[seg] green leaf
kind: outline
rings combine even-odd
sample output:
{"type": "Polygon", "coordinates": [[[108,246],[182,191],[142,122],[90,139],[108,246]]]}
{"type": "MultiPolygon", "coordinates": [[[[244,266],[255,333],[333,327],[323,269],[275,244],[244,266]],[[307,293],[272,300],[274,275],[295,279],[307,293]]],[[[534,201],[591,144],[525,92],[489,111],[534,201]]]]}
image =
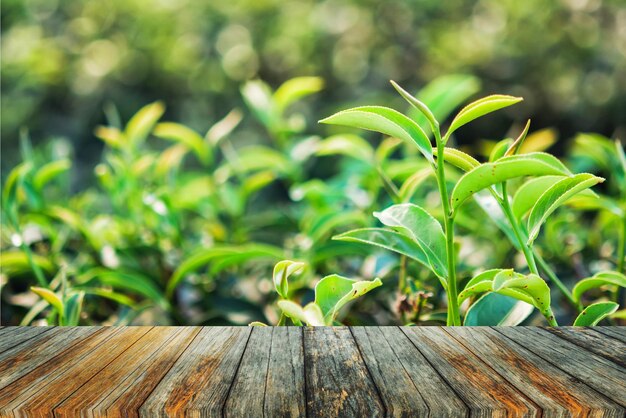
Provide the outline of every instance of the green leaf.
{"type": "Polygon", "coordinates": [[[380,220],[384,225],[399,229],[401,232],[410,237],[420,246],[427,257],[430,268],[438,277],[447,277],[446,250],[446,241],[444,233],[440,223],[425,210],[419,206],[409,203],[405,203],[392,206],[381,212],[375,212],[374,216],[380,220]]]}
{"type": "Polygon", "coordinates": [[[157,122],[163,114],[165,110],[165,105],[161,102],[155,102],[145,106],[136,113],[129,121],[125,129],[125,137],[131,143],[129,144],[137,145],[145,140],[157,122]]]}
{"type": "Polygon", "coordinates": [[[250,323],[249,322],[248,326],[265,327],[269,326],[268,325],[262,322],[258,321],[254,321],[250,323]]]}
{"type": "Polygon", "coordinates": [[[112,127],[98,126],[94,131],[94,135],[98,138],[102,140],[107,145],[112,148],[118,149],[122,149],[127,143],[126,139],[123,133],[117,128],[112,127]]]}
{"type": "Polygon", "coordinates": [[[44,165],[38,170],[33,179],[33,185],[36,190],[42,191],[44,186],[57,176],[67,171],[71,168],[71,161],[68,159],[62,159],[53,161],[44,165]]]}
{"type": "Polygon", "coordinates": [[[439,124],[437,120],[432,112],[428,107],[428,106],[413,96],[405,90],[392,80],[390,80],[392,85],[404,99],[416,109],[419,110],[429,123],[434,134],[438,130],[439,124]]]}
{"type": "Polygon", "coordinates": [[[303,97],[316,93],[323,89],[324,85],[323,79],[319,77],[295,77],[284,82],[276,91],[273,96],[274,102],[278,111],[281,113],[290,105],[303,97]]]}
{"type": "Polygon", "coordinates": [[[347,156],[370,163],[373,163],[374,157],[374,151],[371,145],[366,141],[357,135],[345,134],[340,134],[338,135],[334,135],[318,142],[317,145],[316,155],[320,156],[337,155],[343,155],[347,156]]]}
{"type": "Polygon", "coordinates": [[[546,282],[541,278],[533,273],[526,276],[516,273],[511,270],[505,270],[495,275],[493,282],[493,291],[499,293],[509,296],[533,305],[550,321],[554,320],[553,314],[550,305],[551,301],[550,296],[550,290],[546,282]]]}
{"type": "Polygon", "coordinates": [[[511,204],[511,208],[517,220],[521,220],[532,208],[534,204],[538,201],[540,196],[553,185],[561,180],[569,178],[565,176],[544,176],[536,178],[530,179],[520,186],[515,194],[511,204]]]}
{"type": "Polygon", "coordinates": [[[626,288],[626,276],[618,272],[612,271],[604,271],[595,274],[594,276],[580,280],[573,288],[572,293],[574,300],[580,302],[582,295],[587,291],[594,288],[599,288],[603,286],[617,286],[626,288]]]}
{"type": "Polygon", "coordinates": [[[422,154],[426,157],[428,161],[433,162],[433,153],[430,141],[422,129],[415,122],[404,115],[392,109],[383,107],[373,106],[363,106],[339,112],[319,122],[322,123],[347,126],[357,128],[375,131],[390,136],[399,138],[410,143],[415,143],[422,154]]]}
{"type": "Polygon", "coordinates": [[[242,112],[237,109],[233,109],[222,119],[213,125],[206,133],[205,137],[212,146],[215,147],[236,128],[243,118],[242,112]]]}
{"type": "Polygon", "coordinates": [[[238,256],[237,261],[240,263],[254,259],[264,258],[262,259],[279,260],[284,258],[282,249],[277,247],[263,244],[249,244],[240,246],[218,246],[200,249],[181,262],[179,266],[174,272],[168,282],[166,289],[166,294],[169,299],[172,296],[175,289],[183,278],[192,272],[220,258],[236,255],[238,256]]]}
{"type": "Polygon", "coordinates": [[[84,292],[80,291],[74,293],[65,300],[64,309],[64,321],[63,325],[68,326],[79,326],[80,315],[82,310],[82,306],[85,294],[84,292]]]}
{"type": "Polygon", "coordinates": [[[463,321],[465,326],[514,326],[518,325],[528,317],[532,312],[534,307],[526,303],[504,295],[496,293],[487,293],[474,303],[468,310],[463,321]]]}
{"type": "Polygon", "coordinates": [[[617,311],[620,305],[614,302],[599,302],[588,306],[579,314],[574,323],[573,326],[595,326],[603,319],[617,311]]]}
{"type": "Polygon", "coordinates": [[[275,109],[271,90],[267,84],[259,80],[253,80],[245,83],[241,89],[241,93],[247,105],[251,108],[255,115],[266,127],[276,123],[275,116],[275,109]]]}
{"type": "Polygon", "coordinates": [[[504,139],[496,144],[491,151],[489,158],[489,162],[493,162],[498,160],[503,157],[509,148],[513,144],[513,140],[509,139],[504,139]]]}
{"type": "Polygon", "coordinates": [[[191,129],[181,124],[170,122],[163,122],[156,125],[153,134],[158,137],[167,140],[176,142],[184,145],[194,152],[200,161],[206,165],[210,163],[212,159],[212,154],[211,149],[205,141],[203,137],[191,129]]]}
{"type": "Polygon", "coordinates": [[[347,303],[367,293],[373,289],[382,285],[382,281],[378,278],[372,281],[359,281],[347,278],[334,274],[325,277],[318,282],[315,288],[315,303],[320,307],[325,319],[325,322],[330,325],[336,316],[339,310],[347,303]]]}
{"type": "Polygon", "coordinates": [[[488,187],[495,185],[516,177],[552,175],[564,175],[563,170],[556,165],[543,155],[528,154],[517,156],[505,157],[495,162],[482,164],[463,175],[454,188],[451,195],[452,210],[455,211],[470,197],[477,192],[488,187]]]}
{"type": "Polygon", "coordinates": [[[471,279],[466,285],[462,292],[459,293],[458,297],[458,301],[459,305],[468,298],[479,294],[493,291],[493,280],[498,273],[499,273],[505,270],[501,269],[491,269],[479,274],[471,279]]]}
{"type": "MultiPolygon", "coordinates": [[[[451,74],[438,77],[430,82],[417,93],[417,98],[423,103],[429,107],[436,120],[443,121],[447,119],[453,110],[457,108],[461,105],[470,97],[480,90],[480,83],[479,79],[471,75],[457,74],[451,74]]],[[[411,109],[409,116],[417,122],[421,127],[425,128],[428,123],[425,115],[416,109],[411,109]]]]}
{"type": "Polygon", "coordinates": [[[292,275],[298,273],[302,271],[306,263],[301,262],[297,262],[289,260],[283,260],[276,264],[273,271],[273,281],[276,291],[281,297],[286,299],[288,296],[288,278],[292,275]]]}
{"type": "Polygon", "coordinates": [[[531,244],[536,238],[542,225],[550,214],[554,212],[559,206],[566,202],[569,198],[586,189],[604,181],[604,179],[587,173],[574,175],[573,177],[560,180],[543,193],[533,207],[529,216],[527,226],[529,233],[528,243],[531,244]]]}
{"type": "Polygon", "coordinates": [[[93,268],[78,278],[77,279],[78,284],[85,285],[95,281],[101,284],[110,286],[116,289],[122,289],[128,291],[133,292],[145,297],[153,303],[167,310],[169,305],[163,294],[162,290],[157,287],[152,279],[139,273],[133,272],[115,271],[102,268],[93,268]]]}
{"type": "Polygon", "coordinates": [[[505,156],[509,156],[513,155],[518,154],[520,150],[523,145],[528,133],[530,125],[530,118],[526,124],[523,130],[520,134],[510,146],[504,155],[505,156]]]}
{"type": "MultiPolygon", "coordinates": [[[[431,268],[426,254],[422,248],[412,239],[408,236],[398,232],[382,228],[364,228],[350,231],[333,237],[334,240],[362,243],[379,247],[404,255],[422,264],[429,269],[431,268]]],[[[446,287],[445,280],[441,279],[445,287],[446,287]]]]}
{"type": "MultiPolygon", "coordinates": [[[[31,266],[29,260],[28,255],[22,251],[8,251],[4,250],[0,252],[0,270],[9,277],[26,273],[31,271],[31,266]]],[[[55,268],[51,261],[47,258],[36,254],[32,254],[32,261],[47,273],[52,273],[55,268]]]]}
{"type": "MultiPolygon", "coordinates": [[[[447,147],[444,150],[444,161],[466,172],[480,166],[480,162],[468,154],[456,149],[447,147]]],[[[433,149],[435,156],[437,156],[437,149],[433,149]]]]}
{"type": "Polygon", "coordinates": [[[523,100],[522,98],[504,95],[491,95],[478,100],[468,105],[459,112],[453,120],[445,136],[446,140],[455,131],[462,126],[482,116],[495,111],[512,105],[518,103],[523,100]]]}
{"type": "Polygon", "coordinates": [[[276,302],[283,313],[294,321],[303,322],[310,326],[322,326],[326,325],[323,314],[319,306],[313,302],[310,303],[303,308],[295,302],[284,300],[276,302]]]}
{"type": "Polygon", "coordinates": [[[51,305],[57,312],[61,321],[58,322],[62,323],[65,310],[64,309],[64,305],[60,297],[49,289],[38,287],[31,287],[31,290],[51,305]]]}
{"type": "Polygon", "coordinates": [[[429,167],[417,171],[412,175],[404,181],[398,192],[398,196],[401,201],[407,203],[412,199],[419,186],[428,178],[433,174],[433,170],[429,167]]]}

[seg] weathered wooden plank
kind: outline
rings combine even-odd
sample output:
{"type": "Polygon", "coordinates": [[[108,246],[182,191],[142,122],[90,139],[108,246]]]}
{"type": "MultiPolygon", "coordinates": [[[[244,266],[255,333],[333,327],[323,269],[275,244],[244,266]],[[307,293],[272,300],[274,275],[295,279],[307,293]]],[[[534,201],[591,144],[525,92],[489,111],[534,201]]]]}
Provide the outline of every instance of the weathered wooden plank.
{"type": "Polygon", "coordinates": [[[626,344],[618,340],[611,338],[607,338],[607,336],[595,330],[596,327],[550,327],[545,329],[554,334],[575,344],[581,348],[602,356],[626,368],[626,344]]]}
{"type": "Polygon", "coordinates": [[[626,343],[626,326],[613,327],[605,326],[600,327],[593,327],[594,330],[612,338],[616,339],[622,342],[622,343],[626,343]]]}
{"type": "Polygon", "coordinates": [[[402,331],[406,334],[416,347],[448,383],[469,408],[471,417],[537,416],[541,414],[540,408],[529,399],[470,351],[453,338],[440,327],[401,327],[402,331]]]}
{"type": "Polygon", "coordinates": [[[600,356],[584,350],[574,344],[560,338],[544,329],[532,327],[498,327],[497,331],[551,363],[600,392],[622,406],[626,406],[626,370],[620,366],[600,356]]]}
{"type": "Polygon", "coordinates": [[[224,415],[228,417],[240,417],[263,416],[266,384],[267,378],[270,355],[272,335],[273,328],[267,327],[253,327],[251,333],[249,341],[243,354],[242,360],[225,405],[224,415]]]}
{"type": "Polygon", "coordinates": [[[140,416],[152,417],[191,416],[217,416],[221,414],[251,331],[250,327],[208,327],[202,329],[198,335],[150,395],[140,409],[140,416]]]}
{"type": "Polygon", "coordinates": [[[178,327],[174,336],[163,344],[154,354],[132,372],[100,401],[91,411],[94,417],[105,418],[135,418],[139,416],[139,410],[141,406],[201,330],[201,327],[178,327]]]}
{"type": "Polygon", "coordinates": [[[46,332],[38,334],[32,338],[0,354],[0,388],[2,388],[33,370],[66,350],[67,348],[101,330],[101,328],[93,327],[77,327],[65,328],[57,327],[46,332]]]}
{"type": "Polygon", "coordinates": [[[387,416],[400,417],[410,416],[412,412],[419,416],[428,415],[428,407],[412,380],[404,369],[402,364],[395,354],[390,343],[378,328],[372,327],[365,328],[357,327],[351,330],[374,383],[378,389],[383,403],[385,407],[387,416]]]}
{"type": "MultiPolygon", "coordinates": [[[[178,336],[194,335],[193,329],[170,327],[157,327],[151,329],[106,367],[93,376],[54,409],[55,417],[70,417],[90,415],[102,415],[106,414],[107,405],[100,405],[107,396],[118,389],[121,384],[127,383],[129,376],[136,376],[150,367],[156,356],[168,342],[178,336]]],[[[122,412],[124,416],[136,415],[138,408],[130,410],[129,405],[122,405],[122,412]]]]}
{"type": "Polygon", "coordinates": [[[50,330],[54,327],[5,327],[0,330],[0,353],[12,348],[40,334],[50,330]]]}
{"type": "Polygon", "coordinates": [[[476,328],[448,327],[444,330],[452,335],[457,341],[482,358],[492,368],[509,382],[520,390],[542,409],[543,417],[582,416],[603,417],[622,417],[625,411],[618,405],[578,380],[572,378],[566,373],[492,329],[485,327],[476,328]]]}
{"type": "Polygon", "coordinates": [[[283,417],[301,417],[306,415],[305,379],[304,368],[303,328],[299,327],[273,327],[271,352],[266,385],[264,410],[265,416],[272,417],[278,416],[283,417]]]}
{"type": "Polygon", "coordinates": [[[406,335],[397,327],[355,327],[351,330],[374,382],[379,391],[388,416],[399,417],[421,416],[444,417],[463,417],[467,415],[467,409],[465,405],[408,339],[406,335]]]}
{"type": "Polygon", "coordinates": [[[373,417],[385,415],[385,409],[349,329],[345,327],[319,327],[304,329],[304,337],[305,373],[307,404],[307,415],[317,417],[335,417],[339,416],[360,417],[373,417]]]}
{"type": "Polygon", "coordinates": [[[84,344],[80,344],[70,347],[67,352],[71,355],[60,355],[43,364],[4,389],[0,395],[0,411],[19,411],[19,414],[34,416],[46,415],[57,405],[93,376],[105,367],[148,331],[149,327],[130,327],[126,329],[119,328],[107,329],[95,334],[93,338],[87,339],[84,344]]]}

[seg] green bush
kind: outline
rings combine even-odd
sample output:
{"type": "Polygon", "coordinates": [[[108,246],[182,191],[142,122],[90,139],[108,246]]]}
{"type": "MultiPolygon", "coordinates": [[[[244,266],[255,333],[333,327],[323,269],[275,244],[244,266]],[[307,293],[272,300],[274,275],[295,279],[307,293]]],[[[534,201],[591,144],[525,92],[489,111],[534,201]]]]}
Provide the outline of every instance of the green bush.
{"type": "Polygon", "coordinates": [[[337,113],[321,122],[378,131],[385,136],[362,137],[344,128],[329,127],[327,138],[307,134],[305,98],[323,89],[322,79],[310,77],[293,78],[274,90],[259,79],[242,84],[242,98],[265,131],[261,141],[249,140],[241,128],[242,112],[234,109],[202,135],[187,126],[163,120],[165,106],[158,101],[142,108],[123,127],[112,107],[106,112],[110,122],[94,131],[106,146],[101,161],[93,170],[99,184],[78,190],[71,187],[72,178],[88,175],[72,166],[73,158],[66,142],[57,140],[33,149],[26,134],[21,139],[22,160],[4,180],[2,199],[2,324],[58,323],[63,325],[128,324],[403,324],[497,325],[541,322],[540,312],[549,324],[594,325],[601,320],[622,321],[625,313],[617,308],[624,285],[624,242],[626,238],[626,160],[621,143],[593,134],[578,134],[563,161],[542,151],[554,142],[547,131],[530,132],[529,123],[516,138],[484,143],[487,159],[482,163],[456,147],[455,131],[466,123],[522,100],[513,96],[490,95],[463,108],[447,123],[449,116],[480,89],[475,77],[458,75],[438,78],[414,96],[394,83],[394,87],[411,105],[405,113],[379,106],[364,106],[337,113]]]}

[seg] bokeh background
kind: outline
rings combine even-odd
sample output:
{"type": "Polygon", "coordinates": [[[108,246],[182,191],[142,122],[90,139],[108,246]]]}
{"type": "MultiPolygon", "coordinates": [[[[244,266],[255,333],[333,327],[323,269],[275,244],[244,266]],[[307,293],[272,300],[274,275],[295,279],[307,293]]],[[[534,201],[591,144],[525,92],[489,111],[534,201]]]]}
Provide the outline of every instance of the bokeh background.
{"type": "MultiPolygon", "coordinates": [[[[396,148],[394,139],[316,123],[336,111],[359,105],[385,105],[405,112],[408,106],[389,84],[391,78],[413,93],[432,82],[454,96],[454,86],[465,85],[443,117],[466,100],[496,93],[524,96],[524,102],[475,121],[456,131],[450,142],[484,161],[497,140],[518,135],[529,117],[534,142],[563,159],[574,172],[590,171],[608,179],[598,190],[610,208],[560,209],[545,226],[540,246],[543,255],[568,286],[599,271],[624,269],[617,255],[626,239],[624,212],[617,206],[626,200],[626,174],[612,139],[626,139],[626,2],[622,0],[340,0],[311,1],[257,0],[2,0],[1,5],[1,135],[2,215],[0,237],[0,310],[2,325],[63,323],[30,286],[42,286],[63,296],[66,324],[240,324],[280,321],[271,276],[274,263],[283,259],[302,260],[308,267],[289,283],[291,296],[303,304],[314,299],[314,287],[321,277],[335,273],[368,280],[381,276],[386,285],[359,301],[341,321],[346,324],[440,323],[445,317],[445,297],[435,277],[417,263],[400,261],[393,253],[330,239],[338,233],[379,224],[371,213],[392,205],[393,187],[409,184],[407,201],[418,203],[441,218],[437,187],[426,165],[409,146],[396,148]],[[346,134],[347,145],[332,145],[332,134],[346,134]],[[293,95],[280,105],[280,86],[293,95]]],[[[456,235],[462,244],[457,273],[463,283],[481,269],[506,266],[525,269],[525,262],[479,205],[467,205],[456,235]]],[[[554,294],[555,313],[561,324],[571,324],[576,309],[554,294]]],[[[585,301],[608,296],[600,290],[585,301]]],[[[544,323],[536,314],[525,323],[544,323]]],[[[449,181],[455,181],[461,173],[451,170],[449,181]]]]}
{"type": "MultiPolygon", "coordinates": [[[[267,0],[198,1],[186,0],[114,0],[92,1],[36,0],[3,0],[2,7],[2,172],[16,165],[19,128],[27,127],[35,143],[51,137],[66,138],[76,145],[77,160],[90,169],[99,158],[102,145],[93,135],[93,126],[104,121],[103,109],[108,103],[116,106],[125,121],[141,106],[158,99],[167,103],[167,117],[203,131],[233,107],[243,107],[239,87],[246,80],[260,77],[274,87],[293,76],[316,75],[325,78],[327,88],[313,103],[312,121],[337,109],[340,103],[397,103],[387,80],[393,79],[414,90],[438,75],[459,72],[474,74],[483,81],[483,93],[497,92],[525,96],[524,104],[515,108],[515,117],[532,117],[534,128],[555,127],[564,139],[579,131],[592,131],[613,137],[626,123],[626,5],[623,0],[451,0],[444,2],[437,0],[357,0],[297,1],[267,0]]],[[[464,132],[464,139],[471,142],[491,131],[479,123],[464,132]]],[[[494,118],[485,124],[501,123],[503,131],[511,120],[494,118]]],[[[256,135],[253,125],[248,134],[256,135]]]]}

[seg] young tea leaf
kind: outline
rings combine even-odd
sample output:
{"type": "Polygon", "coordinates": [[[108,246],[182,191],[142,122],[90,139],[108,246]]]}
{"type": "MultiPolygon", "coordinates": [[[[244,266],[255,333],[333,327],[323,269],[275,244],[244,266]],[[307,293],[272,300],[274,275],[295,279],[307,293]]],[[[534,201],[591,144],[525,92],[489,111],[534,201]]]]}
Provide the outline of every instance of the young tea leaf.
{"type": "Polygon", "coordinates": [[[298,273],[302,271],[306,263],[301,262],[297,262],[289,260],[283,260],[276,264],[273,271],[273,281],[276,291],[281,297],[286,299],[288,296],[288,278],[292,275],[298,273]]]}
{"type": "Polygon", "coordinates": [[[493,162],[498,160],[503,157],[509,148],[513,144],[513,140],[509,139],[505,139],[498,142],[493,148],[489,156],[489,162],[493,162]]]}
{"type": "Polygon", "coordinates": [[[452,133],[462,126],[482,116],[495,111],[512,105],[518,103],[523,100],[523,98],[504,95],[491,95],[478,100],[470,104],[461,110],[453,120],[445,136],[446,140],[452,133]]]}
{"type": "Polygon", "coordinates": [[[430,141],[422,129],[415,122],[404,115],[392,109],[378,106],[363,106],[339,112],[331,116],[320,121],[320,123],[339,125],[369,130],[379,132],[386,135],[399,138],[410,143],[414,143],[422,154],[426,157],[428,161],[433,162],[433,153],[430,141]]]}
{"type": "Polygon", "coordinates": [[[573,298],[578,302],[580,301],[583,294],[588,290],[605,286],[616,286],[626,288],[626,276],[618,272],[612,271],[605,271],[594,274],[594,276],[580,280],[573,288],[572,293],[573,298]]]}
{"type": "Polygon", "coordinates": [[[59,296],[50,290],[45,288],[37,287],[31,287],[31,290],[51,305],[57,312],[60,318],[60,322],[63,322],[63,318],[65,310],[63,302],[59,296]]]}
{"type": "Polygon", "coordinates": [[[419,206],[409,203],[395,205],[390,207],[381,212],[375,212],[374,216],[380,220],[386,226],[399,229],[404,234],[412,238],[422,249],[427,256],[430,268],[438,277],[447,277],[446,250],[446,241],[444,233],[440,223],[425,210],[419,206]]]}
{"type": "MultiPolygon", "coordinates": [[[[479,92],[480,88],[480,80],[474,76],[462,74],[451,74],[438,77],[430,82],[418,92],[417,97],[420,101],[429,107],[436,120],[443,121],[447,119],[453,110],[460,106],[473,95],[479,92]]],[[[425,128],[428,123],[426,116],[416,108],[411,108],[408,115],[422,127],[425,128]]]]}
{"type": "Polygon", "coordinates": [[[318,77],[295,77],[284,82],[276,91],[273,96],[273,99],[278,111],[282,113],[289,105],[302,98],[320,91],[324,86],[324,82],[322,78],[318,77]]]}
{"type": "Polygon", "coordinates": [[[530,125],[530,118],[526,124],[522,132],[521,133],[510,146],[505,153],[504,156],[509,156],[513,155],[518,154],[520,150],[523,145],[528,133],[530,125]]]}
{"type": "Polygon", "coordinates": [[[479,274],[471,279],[466,285],[464,289],[459,293],[458,297],[458,301],[459,305],[468,298],[479,294],[493,291],[493,280],[496,275],[505,270],[501,269],[491,269],[479,274]]]}
{"type": "Polygon", "coordinates": [[[493,282],[493,291],[499,293],[521,300],[534,306],[552,323],[554,318],[551,308],[550,290],[546,282],[541,278],[533,273],[526,276],[516,273],[511,270],[504,270],[495,276],[493,282]]]}
{"type": "MultiPolygon", "coordinates": [[[[444,161],[466,172],[471,170],[479,166],[480,162],[468,154],[456,149],[447,147],[444,150],[444,161]]],[[[433,149],[434,154],[438,157],[437,150],[433,149]]]]}
{"type": "MultiPolygon", "coordinates": [[[[334,240],[362,243],[379,247],[404,255],[420,263],[430,269],[431,267],[427,255],[419,244],[410,237],[404,234],[394,231],[382,228],[364,228],[350,231],[333,237],[334,240]]],[[[446,286],[445,280],[440,278],[445,288],[446,286]]]]}
{"type": "Polygon", "coordinates": [[[145,106],[141,109],[131,118],[126,127],[124,133],[125,138],[133,145],[135,146],[144,141],[165,111],[165,105],[161,102],[155,102],[145,106]]]}
{"type": "Polygon", "coordinates": [[[614,302],[599,302],[588,306],[579,314],[574,323],[573,326],[595,326],[603,319],[617,311],[620,305],[614,302]]]}
{"type": "Polygon", "coordinates": [[[158,137],[163,139],[180,143],[186,146],[195,153],[199,160],[206,165],[210,163],[212,159],[212,153],[211,149],[205,141],[204,138],[191,129],[181,124],[169,122],[163,122],[156,125],[153,134],[158,137]]]}
{"type": "Polygon", "coordinates": [[[511,208],[517,220],[520,221],[532,208],[534,204],[538,201],[540,196],[547,190],[559,181],[568,178],[565,176],[543,176],[528,180],[524,184],[520,186],[515,194],[511,204],[511,208]]]}
{"type": "Polygon", "coordinates": [[[471,196],[477,192],[488,187],[495,185],[516,177],[554,175],[562,175],[563,172],[558,165],[548,163],[544,156],[536,156],[532,154],[527,154],[529,155],[505,157],[495,162],[482,164],[463,175],[456,185],[452,192],[451,197],[452,210],[455,211],[471,196]]]}
{"type": "Polygon", "coordinates": [[[542,225],[550,214],[554,212],[558,207],[567,201],[571,197],[584,190],[604,181],[604,179],[590,174],[584,173],[560,180],[543,193],[533,207],[529,216],[527,226],[529,233],[528,243],[531,244],[536,238],[542,225]]]}
{"type": "Polygon", "coordinates": [[[315,303],[320,307],[326,322],[331,324],[340,309],[347,303],[382,285],[382,281],[378,278],[372,281],[359,281],[347,278],[334,274],[325,277],[318,282],[315,288],[315,303]]]}
{"type": "Polygon", "coordinates": [[[465,326],[514,326],[518,325],[528,317],[534,309],[532,305],[498,293],[487,293],[470,306],[465,316],[464,323],[465,326]]]}
{"type": "Polygon", "coordinates": [[[53,161],[42,166],[36,173],[33,179],[33,185],[36,190],[41,191],[43,190],[44,186],[57,176],[67,171],[71,168],[71,161],[68,159],[61,159],[59,160],[53,161]]]}
{"type": "Polygon", "coordinates": [[[415,108],[420,111],[429,123],[434,134],[438,130],[439,124],[431,110],[428,107],[428,106],[413,96],[401,87],[394,81],[390,79],[390,82],[399,94],[410,104],[415,108]]]}

